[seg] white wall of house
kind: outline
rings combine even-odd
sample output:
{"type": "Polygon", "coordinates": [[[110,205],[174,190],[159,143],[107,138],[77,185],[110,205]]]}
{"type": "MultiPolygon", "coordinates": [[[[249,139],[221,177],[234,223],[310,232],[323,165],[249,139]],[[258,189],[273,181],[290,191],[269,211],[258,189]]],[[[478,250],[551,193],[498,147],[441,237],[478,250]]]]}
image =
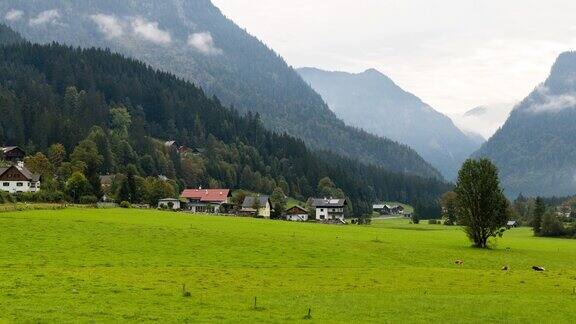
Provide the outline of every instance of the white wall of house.
{"type": "Polygon", "coordinates": [[[343,208],[321,207],[316,207],[316,219],[319,220],[323,220],[342,219],[343,221],[344,217],[343,212],[343,208]],[[336,214],[336,213],[340,213],[341,214],[336,214]]]}
{"type": "Polygon", "coordinates": [[[40,182],[22,181],[2,181],[0,184],[0,190],[5,191],[12,193],[27,192],[36,192],[40,190],[40,182]]]}
{"type": "Polygon", "coordinates": [[[160,200],[158,204],[158,207],[166,206],[164,207],[168,208],[169,204],[169,202],[172,202],[173,204],[173,205],[172,209],[177,210],[181,209],[181,205],[180,201],[174,200],[175,201],[169,200],[170,201],[165,200],[160,200]]]}
{"type": "Polygon", "coordinates": [[[258,215],[265,218],[270,218],[271,216],[271,207],[269,203],[266,203],[266,205],[262,207],[258,210],[258,215]]]}
{"type": "Polygon", "coordinates": [[[286,215],[286,219],[289,221],[307,221],[308,219],[308,214],[288,214],[290,215],[286,215]]]}

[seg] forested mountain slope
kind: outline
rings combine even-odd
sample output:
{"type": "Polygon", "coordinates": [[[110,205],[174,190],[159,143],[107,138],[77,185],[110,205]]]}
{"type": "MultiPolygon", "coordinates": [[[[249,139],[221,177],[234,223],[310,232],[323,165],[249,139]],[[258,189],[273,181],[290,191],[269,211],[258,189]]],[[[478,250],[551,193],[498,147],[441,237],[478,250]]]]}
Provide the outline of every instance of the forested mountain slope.
{"type": "Polygon", "coordinates": [[[56,41],[75,46],[92,47],[107,47],[199,84],[210,95],[216,94],[226,106],[232,106],[243,112],[250,111],[260,113],[265,127],[280,132],[286,132],[303,140],[313,149],[329,150],[368,163],[372,163],[396,172],[405,172],[428,177],[440,177],[439,173],[413,150],[405,146],[347,126],[332,113],[319,96],[277,54],[229,20],[208,0],[96,0],[86,1],[64,0],[2,0],[0,4],[0,12],[5,22],[31,40],[42,43],[56,41]]]}
{"type": "Polygon", "coordinates": [[[446,184],[436,180],[392,173],[379,167],[369,166],[328,153],[320,154],[309,151],[303,142],[288,135],[278,135],[264,128],[257,115],[242,116],[236,111],[223,107],[216,98],[208,99],[202,90],[169,74],[156,71],[142,63],[106,51],[94,49],[75,49],[57,44],[43,45],[23,43],[0,47],[0,129],[0,144],[23,145],[31,153],[45,150],[52,144],[61,142],[69,153],[79,142],[94,141],[101,164],[96,171],[102,174],[125,172],[127,165],[134,164],[143,175],[166,174],[176,179],[184,186],[219,186],[244,189],[268,193],[280,185],[293,196],[303,198],[318,194],[319,179],[330,177],[336,186],[343,189],[352,202],[356,213],[369,212],[371,203],[377,200],[398,200],[410,202],[423,202],[432,209],[439,195],[448,188],[446,184]],[[207,148],[203,156],[186,159],[171,155],[169,161],[155,150],[153,138],[176,140],[187,146],[207,148]],[[128,116],[121,115],[122,109],[127,110],[128,116]],[[93,131],[96,125],[102,130],[93,131]]]}
{"type": "Polygon", "coordinates": [[[416,150],[424,159],[428,161],[448,179],[455,179],[458,171],[463,161],[479,148],[477,141],[470,138],[454,125],[451,119],[438,112],[411,93],[405,91],[393,82],[390,78],[376,70],[371,69],[361,73],[331,72],[313,68],[302,68],[297,71],[324,99],[337,116],[346,122],[376,135],[386,137],[408,145],[416,150]]]}
{"type": "Polygon", "coordinates": [[[490,158],[495,161],[500,170],[506,192],[510,195],[515,196],[521,193],[525,195],[564,196],[576,194],[576,52],[567,52],[560,55],[555,63],[547,80],[536,88],[530,95],[517,105],[504,125],[488,142],[483,145],[476,155],[490,158]]]}

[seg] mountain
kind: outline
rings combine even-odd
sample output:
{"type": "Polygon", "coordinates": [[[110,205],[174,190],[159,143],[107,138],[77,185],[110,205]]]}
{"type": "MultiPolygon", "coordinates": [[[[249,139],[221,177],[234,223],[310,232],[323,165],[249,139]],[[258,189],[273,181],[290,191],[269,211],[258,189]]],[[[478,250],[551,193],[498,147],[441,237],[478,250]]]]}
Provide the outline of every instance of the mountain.
{"type": "Polygon", "coordinates": [[[452,116],[454,121],[463,131],[477,133],[486,138],[490,138],[505,122],[514,106],[512,103],[495,103],[497,104],[492,104],[475,107],[462,114],[452,116]]]}
{"type": "Polygon", "coordinates": [[[2,0],[0,4],[0,12],[4,22],[32,41],[43,43],[55,41],[81,47],[106,47],[112,50],[139,59],[155,68],[173,73],[202,87],[208,95],[215,95],[227,106],[232,106],[242,112],[250,111],[259,113],[266,127],[277,132],[284,132],[302,139],[313,149],[330,151],[384,167],[390,171],[410,173],[427,177],[441,177],[435,169],[410,148],[347,126],[330,111],[319,95],[312,90],[284,60],[265,45],[229,20],[208,0],[96,0],[86,1],[64,0],[2,0]]]}
{"type": "MultiPolygon", "coordinates": [[[[395,173],[326,152],[311,152],[301,140],[285,134],[276,134],[264,128],[258,116],[251,113],[242,116],[236,111],[225,107],[215,98],[208,98],[201,89],[168,73],[156,71],[141,62],[104,50],[74,48],[56,44],[42,45],[9,41],[13,44],[0,46],[0,115],[0,145],[19,145],[25,147],[29,153],[46,152],[52,144],[61,143],[69,154],[63,154],[82,163],[67,166],[81,169],[99,185],[98,174],[126,173],[127,166],[132,165],[143,176],[167,175],[184,187],[202,186],[238,188],[270,194],[277,185],[283,187],[286,193],[301,199],[320,194],[318,185],[321,179],[327,177],[350,198],[355,214],[370,212],[372,203],[381,200],[398,200],[412,202],[423,202],[434,212],[439,194],[450,188],[447,184],[433,179],[395,173]],[[167,151],[163,143],[167,140],[176,140],[184,146],[206,149],[201,156],[180,156],[167,151]]],[[[43,182],[43,191],[59,186],[43,182]]],[[[61,182],[67,178],[59,175],[61,182]]]]}
{"type": "Polygon", "coordinates": [[[558,57],[551,70],[549,77],[516,106],[505,123],[474,156],[491,158],[499,168],[504,187],[508,195],[513,196],[520,194],[535,196],[564,196],[576,194],[576,121],[576,52],[565,52],[558,57]]]}
{"type": "Polygon", "coordinates": [[[301,76],[321,95],[338,117],[354,126],[359,127],[371,133],[389,138],[408,145],[413,148],[426,160],[439,170],[448,179],[454,179],[463,161],[480,146],[458,129],[448,117],[438,112],[414,95],[403,90],[388,77],[374,69],[357,74],[341,72],[330,72],[312,68],[303,68],[298,70],[301,76]]]}

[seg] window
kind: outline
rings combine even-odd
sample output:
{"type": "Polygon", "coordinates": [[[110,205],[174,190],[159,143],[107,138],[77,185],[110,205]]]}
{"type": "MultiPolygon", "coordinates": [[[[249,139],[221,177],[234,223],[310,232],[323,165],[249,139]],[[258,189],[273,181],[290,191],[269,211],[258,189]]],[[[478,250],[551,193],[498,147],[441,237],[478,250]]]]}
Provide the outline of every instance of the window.
{"type": "Polygon", "coordinates": [[[22,187],[23,185],[23,183],[22,182],[18,182],[17,185],[18,187],[22,187]]]}
{"type": "Polygon", "coordinates": [[[8,187],[9,185],[9,183],[8,182],[4,182],[3,185],[4,187],[8,187]]]}
{"type": "Polygon", "coordinates": [[[324,212],[324,209],[320,209],[320,212],[324,212]]]}
{"type": "Polygon", "coordinates": [[[320,219],[324,220],[322,219],[325,219],[325,217],[326,216],[322,215],[321,214],[320,219]]]}

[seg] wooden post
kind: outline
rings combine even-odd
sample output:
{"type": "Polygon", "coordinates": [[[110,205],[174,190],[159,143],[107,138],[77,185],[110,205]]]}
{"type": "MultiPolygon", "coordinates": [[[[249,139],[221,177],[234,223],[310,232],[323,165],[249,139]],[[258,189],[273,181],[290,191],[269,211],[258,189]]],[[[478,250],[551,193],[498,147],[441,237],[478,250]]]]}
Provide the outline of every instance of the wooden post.
{"type": "Polygon", "coordinates": [[[258,308],[257,307],[257,297],[254,297],[254,309],[258,308]]]}

